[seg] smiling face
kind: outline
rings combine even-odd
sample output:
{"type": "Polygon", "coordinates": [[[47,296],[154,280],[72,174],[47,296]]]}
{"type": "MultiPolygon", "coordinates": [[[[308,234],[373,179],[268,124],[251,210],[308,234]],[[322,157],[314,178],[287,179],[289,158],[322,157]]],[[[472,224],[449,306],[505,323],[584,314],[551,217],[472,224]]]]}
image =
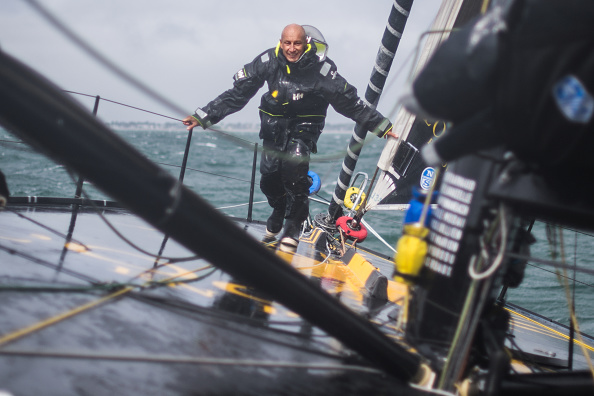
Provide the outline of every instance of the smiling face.
{"type": "Polygon", "coordinates": [[[305,50],[306,44],[306,37],[305,30],[300,25],[294,24],[289,25],[283,30],[280,41],[282,51],[288,61],[292,63],[298,61],[305,50]]]}

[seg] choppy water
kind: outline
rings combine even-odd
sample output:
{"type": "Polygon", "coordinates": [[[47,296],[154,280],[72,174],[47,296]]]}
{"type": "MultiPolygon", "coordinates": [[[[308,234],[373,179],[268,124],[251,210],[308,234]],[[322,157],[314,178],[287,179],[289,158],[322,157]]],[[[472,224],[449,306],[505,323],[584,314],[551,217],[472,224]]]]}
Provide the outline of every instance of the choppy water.
{"type": "MultiPolygon", "coordinates": [[[[231,135],[194,130],[184,183],[199,194],[215,207],[232,216],[246,217],[254,150],[254,143],[259,143],[257,133],[236,133],[231,135]]],[[[5,173],[12,196],[74,196],[75,187],[68,174],[63,167],[28,149],[24,144],[10,143],[18,138],[0,130],[0,168],[5,173]]],[[[564,289],[550,267],[536,268],[536,264],[528,267],[522,287],[508,291],[507,300],[568,325],[568,312],[564,289]]],[[[188,134],[180,124],[179,131],[138,130],[118,132],[121,136],[174,175],[178,177],[188,134]]],[[[346,147],[350,138],[349,134],[324,132],[318,144],[318,154],[313,157],[310,169],[319,174],[322,180],[322,187],[319,196],[327,201],[331,198],[346,147]]],[[[590,305],[594,300],[594,275],[577,274],[577,283],[570,280],[570,294],[575,293],[577,311],[582,331],[594,335],[594,310],[590,305]]],[[[568,263],[593,269],[594,240],[591,236],[567,230],[564,234],[566,259],[568,263]]],[[[391,246],[395,245],[401,233],[403,212],[371,212],[365,214],[365,219],[391,246]]],[[[367,140],[357,166],[357,172],[365,172],[372,177],[376,163],[385,141],[372,137],[367,140]]],[[[550,258],[544,224],[537,222],[533,232],[538,241],[532,248],[533,255],[542,258],[550,258]]],[[[253,219],[266,220],[270,210],[257,186],[255,190],[253,219]]],[[[364,246],[388,255],[394,253],[371,234],[364,246]]],[[[110,199],[100,191],[85,182],[85,189],[92,199],[110,199]]],[[[312,215],[326,210],[326,206],[312,201],[310,209],[312,215]]],[[[570,271],[569,278],[575,277],[570,271]]],[[[257,172],[256,183],[260,179],[257,172]]]]}

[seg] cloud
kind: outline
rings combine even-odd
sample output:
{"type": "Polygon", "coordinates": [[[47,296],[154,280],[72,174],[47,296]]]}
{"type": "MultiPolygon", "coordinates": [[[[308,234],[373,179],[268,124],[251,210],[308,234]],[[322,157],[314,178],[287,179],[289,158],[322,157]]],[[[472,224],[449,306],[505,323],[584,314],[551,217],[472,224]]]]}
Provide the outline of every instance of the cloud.
{"type": "MultiPolygon", "coordinates": [[[[119,66],[189,112],[206,103],[231,86],[233,74],[262,51],[275,45],[284,26],[294,22],[313,25],[320,29],[330,44],[330,56],[337,64],[341,73],[364,94],[393,1],[329,0],[304,0],[293,2],[280,0],[226,1],[170,0],[131,0],[127,1],[107,0],[38,0],[84,40],[119,66]]],[[[22,0],[3,0],[0,4],[0,48],[31,66],[65,89],[103,97],[176,117],[181,117],[113,75],[60,34],[22,0]]],[[[398,54],[414,47],[418,34],[429,26],[441,0],[416,0],[398,54]]],[[[164,121],[160,118],[118,106],[102,104],[98,114],[106,121],[164,121]]],[[[256,121],[258,98],[254,98],[248,107],[238,114],[230,117],[230,121],[256,121]]],[[[390,97],[383,97],[379,109],[386,103],[393,103],[395,92],[389,91],[390,97]]],[[[398,57],[391,71],[398,70],[398,57]]],[[[345,121],[342,117],[331,115],[337,121],[345,121]]]]}

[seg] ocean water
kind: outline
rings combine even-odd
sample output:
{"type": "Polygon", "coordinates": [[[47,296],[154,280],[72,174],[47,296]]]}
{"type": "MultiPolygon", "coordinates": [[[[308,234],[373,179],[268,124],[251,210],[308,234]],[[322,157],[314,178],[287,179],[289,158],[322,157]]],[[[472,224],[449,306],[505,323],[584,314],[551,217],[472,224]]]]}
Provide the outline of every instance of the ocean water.
{"type": "MultiPolygon", "coordinates": [[[[257,132],[226,133],[196,130],[193,135],[184,182],[187,186],[207,200],[212,206],[231,216],[246,217],[248,212],[249,191],[255,145],[260,143],[257,132]]],[[[75,187],[70,175],[62,166],[33,151],[8,132],[0,130],[0,169],[5,173],[11,194],[15,196],[74,196],[75,187]]],[[[567,325],[569,318],[566,290],[561,284],[553,268],[530,262],[527,268],[524,281],[519,288],[509,290],[507,296],[509,301],[567,325]]],[[[187,139],[185,128],[180,124],[179,129],[159,130],[121,130],[116,132],[148,157],[177,177],[179,174],[187,139]]],[[[323,132],[318,145],[318,154],[312,156],[310,168],[321,177],[322,186],[317,199],[329,201],[331,197],[350,136],[350,133],[323,132]]],[[[575,295],[577,314],[582,332],[594,335],[594,310],[590,305],[594,300],[594,275],[568,272],[569,295],[575,295]]],[[[594,238],[586,233],[564,230],[566,262],[594,270],[594,238]]],[[[369,211],[364,219],[391,247],[395,247],[402,230],[403,212],[369,211]]],[[[385,141],[372,136],[367,139],[355,172],[364,172],[371,178],[385,141]]],[[[536,222],[533,233],[537,241],[531,248],[533,256],[544,259],[550,259],[550,251],[544,223],[536,222]]],[[[257,185],[254,197],[253,219],[265,220],[271,211],[257,185]]],[[[390,256],[394,253],[382,242],[370,233],[363,246],[390,256]]],[[[110,199],[104,193],[90,184],[85,182],[84,189],[91,199],[110,199]]],[[[328,206],[312,201],[309,209],[312,215],[325,211],[328,206]]],[[[260,181],[256,172],[256,184],[260,181]]]]}

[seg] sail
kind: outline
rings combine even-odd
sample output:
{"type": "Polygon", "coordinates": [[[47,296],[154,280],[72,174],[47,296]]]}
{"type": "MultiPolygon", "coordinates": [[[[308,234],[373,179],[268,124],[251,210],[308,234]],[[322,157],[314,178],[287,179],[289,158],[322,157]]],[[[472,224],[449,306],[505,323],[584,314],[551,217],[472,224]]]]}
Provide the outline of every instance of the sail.
{"type": "MultiPolygon", "coordinates": [[[[378,161],[378,168],[380,172],[373,190],[367,202],[366,210],[403,210],[412,197],[412,188],[416,187],[427,190],[435,174],[435,169],[426,165],[419,155],[419,150],[423,145],[431,142],[442,134],[446,130],[446,125],[443,121],[418,118],[401,107],[398,112],[394,124],[393,130],[399,135],[399,139],[389,139],[378,161]]],[[[419,73],[437,48],[449,35],[450,31],[454,28],[462,25],[481,12],[481,2],[474,0],[444,0],[431,27],[411,76],[411,80],[419,73]]]]}
{"type": "MultiPolygon", "coordinates": [[[[405,27],[414,0],[394,1],[373,69],[363,101],[371,108],[375,108],[382,92],[405,27]]],[[[336,185],[332,200],[329,206],[325,223],[334,224],[342,214],[342,206],[353,174],[367,134],[367,130],[357,123],[352,134],[336,185]]]]}

